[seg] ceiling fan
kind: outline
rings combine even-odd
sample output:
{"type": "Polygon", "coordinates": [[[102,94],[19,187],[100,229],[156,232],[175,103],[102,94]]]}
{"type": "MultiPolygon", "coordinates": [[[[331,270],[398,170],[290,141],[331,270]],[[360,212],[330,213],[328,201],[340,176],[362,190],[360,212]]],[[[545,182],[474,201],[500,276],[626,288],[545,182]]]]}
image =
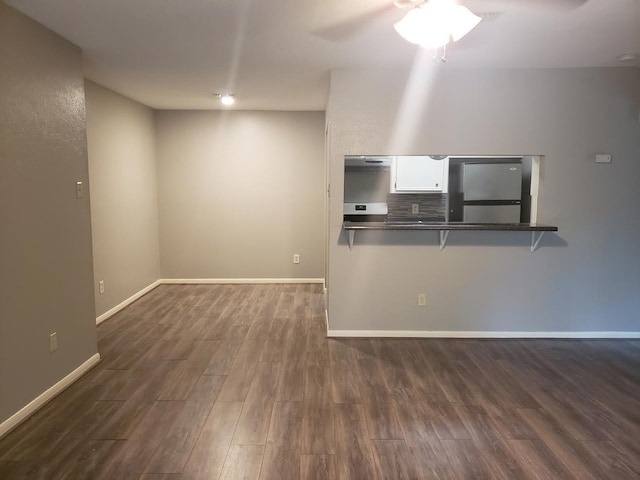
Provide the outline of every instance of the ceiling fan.
{"type": "MultiPolygon", "coordinates": [[[[388,3],[314,31],[315,35],[333,42],[338,42],[347,40],[366,29],[368,25],[387,15],[392,25],[396,21],[410,9],[419,8],[427,4],[431,0],[393,0],[388,3]]],[[[465,6],[475,14],[483,19],[494,19],[505,13],[530,10],[547,11],[569,11],[584,5],[589,0],[456,0],[456,2],[465,6]]]]}

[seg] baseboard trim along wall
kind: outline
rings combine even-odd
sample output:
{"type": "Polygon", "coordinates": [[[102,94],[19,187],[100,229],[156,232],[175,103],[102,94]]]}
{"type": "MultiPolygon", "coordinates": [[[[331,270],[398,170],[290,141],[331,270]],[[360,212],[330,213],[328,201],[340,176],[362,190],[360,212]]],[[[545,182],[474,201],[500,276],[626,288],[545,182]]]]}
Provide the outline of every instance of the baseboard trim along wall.
{"type": "Polygon", "coordinates": [[[164,284],[309,284],[324,283],[324,278],[203,278],[197,279],[161,279],[160,282],[164,284]]]}
{"type": "Polygon", "coordinates": [[[497,339],[522,338],[571,339],[633,339],[640,338],[640,332],[593,331],[559,332],[491,331],[402,331],[380,330],[334,330],[328,329],[327,336],[337,338],[367,338],[371,337],[382,338],[493,338],[497,339]]]}
{"type": "Polygon", "coordinates": [[[6,420],[0,426],[0,439],[29,417],[86,373],[101,361],[100,353],[96,353],[68,375],[41,394],[28,404],[6,420]]]}
{"type": "Polygon", "coordinates": [[[97,325],[106,320],[138,299],[162,283],[161,280],[157,280],[141,290],[122,302],[96,318],[96,325],[97,325]]]}

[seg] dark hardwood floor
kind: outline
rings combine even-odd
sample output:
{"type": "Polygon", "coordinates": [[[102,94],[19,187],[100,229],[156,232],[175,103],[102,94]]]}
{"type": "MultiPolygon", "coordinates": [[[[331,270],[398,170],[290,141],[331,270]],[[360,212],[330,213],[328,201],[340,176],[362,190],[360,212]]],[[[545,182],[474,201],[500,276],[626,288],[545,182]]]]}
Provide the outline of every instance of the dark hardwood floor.
{"type": "Polygon", "coordinates": [[[0,479],[35,479],[194,480],[198,479],[357,480],[453,479],[620,480],[640,478],[640,341],[377,339],[326,339],[321,285],[162,285],[98,327],[101,363],[0,441],[0,479]]]}

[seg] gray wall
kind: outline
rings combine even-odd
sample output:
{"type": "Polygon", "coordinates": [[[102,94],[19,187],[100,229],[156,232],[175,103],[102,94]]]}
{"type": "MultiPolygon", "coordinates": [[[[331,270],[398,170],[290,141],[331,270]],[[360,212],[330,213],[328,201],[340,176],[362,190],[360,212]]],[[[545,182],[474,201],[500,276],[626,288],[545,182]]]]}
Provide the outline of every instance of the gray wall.
{"type": "Polygon", "coordinates": [[[161,111],[156,113],[160,218],[161,273],[164,278],[323,278],[323,264],[324,112],[203,112],[161,111]],[[293,265],[292,259],[294,252],[301,255],[301,264],[293,265]]]}
{"type": "Polygon", "coordinates": [[[418,63],[412,74],[389,71],[343,71],[333,72],[328,113],[331,160],[329,319],[331,330],[506,331],[640,331],[640,256],[635,253],[640,242],[639,189],[640,167],[640,69],[484,70],[459,70],[435,67],[430,62],[418,63]],[[423,154],[428,153],[471,154],[544,154],[539,222],[559,226],[559,234],[547,234],[536,252],[530,253],[528,232],[452,232],[446,249],[440,252],[436,232],[358,232],[354,251],[349,251],[342,228],[343,155],[348,154],[423,154]],[[596,152],[613,153],[613,163],[608,165],[594,163],[596,152]],[[416,294],[427,293],[427,307],[416,307],[416,294]]]}
{"type": "Polygon", "coordinates": [[[96,304],[96,314],[100,315],[129,298],[160,278],[157,178],[155,150],[154,111],[149,108],[87,80],[85,86],[87,109],[87,132],[91,194],[91,206],[96,304]],[[105,283],[105,293],[100,295],[96,285],[102,279],[105,283]]]}
{"type": "Polygon", "coordinates": [[[4,421],[36,397],[97,353],[93,286],[89,194],[80,200],[75,197],[75,181],[88,182],[84,97],[80,50],[38,24],[0,2],[0,150],[0,346],[0,422],[4,421]],[[49,333],[58,332],[59,350],[49,354],[49,333]]]}

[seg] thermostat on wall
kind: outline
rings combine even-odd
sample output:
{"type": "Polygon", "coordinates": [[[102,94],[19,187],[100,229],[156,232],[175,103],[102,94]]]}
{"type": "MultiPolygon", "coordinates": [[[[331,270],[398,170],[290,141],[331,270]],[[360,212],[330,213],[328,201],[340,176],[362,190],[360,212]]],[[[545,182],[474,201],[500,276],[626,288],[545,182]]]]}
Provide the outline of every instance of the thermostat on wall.
{"type": "Polygon", "coordinates": [[[596,154],[596,163],[611,163],[612,161],[612,155],[610,154],[596,154]]]}

